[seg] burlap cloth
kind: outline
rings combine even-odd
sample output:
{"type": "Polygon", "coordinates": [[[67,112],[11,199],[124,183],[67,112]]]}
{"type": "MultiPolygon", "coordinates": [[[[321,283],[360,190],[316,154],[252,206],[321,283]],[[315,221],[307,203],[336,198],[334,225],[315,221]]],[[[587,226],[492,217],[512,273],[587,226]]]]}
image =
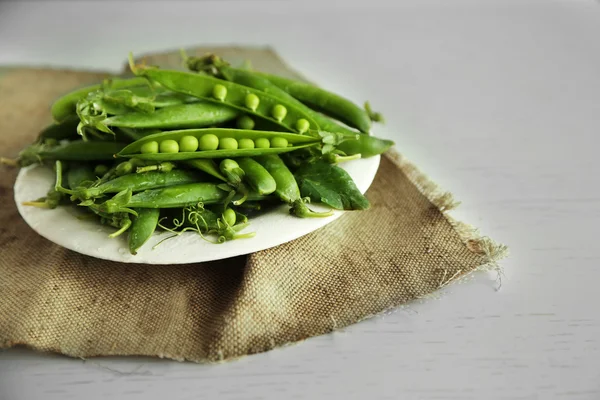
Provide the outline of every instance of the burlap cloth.
{"type": "MultiPolygon", "coordinates": [[[[335,330],[399,305],[427,295],[477,269],[495,267],[505,248],[477,235],[475,230],[450,218],[446,211],[455,205],[450,195],[442,192],[413,166],[396,153],[384,156],[374,183],[366,194],[373,206],[369,211],[350,212],[323,228],[289,243],[248,256],[201,264],[161,266],[116,263],[88,257],[63,248],[37,235],[19,216],[13,200],[13,186],[17,170],[1,166],[0,183],[0,348],[23,345],[42,351],[50,351],[76,357],[111,355],[145,355],[200,362],[223,360],[263,351],[335,330]]],[[[51,119],[49,108],[54,99],[76,87],[97,81],[109,74],[80,71],[32,68],[0,68],[0,154],[15,157],[51,119]]],[[[229,48],[207,49],[190,49],[200,55],[212,49],[236,63],[249,58],[255,68],[290,76],[296,76],[270,49],[229,48]]],[[[179,52],[148,56],[147,63],[175,67],[180,65],[179,52]]]]}

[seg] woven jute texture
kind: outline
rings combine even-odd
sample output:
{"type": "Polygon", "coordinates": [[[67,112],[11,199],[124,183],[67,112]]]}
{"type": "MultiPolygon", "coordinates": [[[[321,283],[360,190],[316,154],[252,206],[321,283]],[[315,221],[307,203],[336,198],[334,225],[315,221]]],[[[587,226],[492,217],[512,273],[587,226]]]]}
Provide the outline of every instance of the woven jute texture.
{"type": "MultiPolygon", "coordinates": [[[[451,219],[446,212],[454,203],[449,195],[440,191],[412,165],[396,153],[383,156],[376,179],[366,195],[373,205],[369,211],[350,212],[323,228],[289,243],[247,256],[200,264],[161,266],[116,263],[88,257],[60,247],[39,236],[20,218],[13,200],[13,187],[17,170],[1,166],[0,184],[0,348],[23,345],[42,351],[52,351],[75,357],[110,355],[145,355],[200,362],[224,360],[263,351],[335,330],[412,300],[426,296],[448,283],[482,267],[493,266],[505,249],[486,238],[478,237],[474,230],[451,219]]],[[[49,107],[54,99],[76,87],[98,81],[109,74],[50,69],[6,68],[0,71],[0,147],[2,155],[15,157],[19,149],[33,141],[39,130],[51,121],[49,107]]],[[[296,77],[270,49],[219,48],[215,49],[189,49],[190,54],[214,51],[237,63],[249,58],[255,68],[296,77]]],[[[175,67],[181,63],[177,52],[147,56],[147,63],[175,67]]]]}

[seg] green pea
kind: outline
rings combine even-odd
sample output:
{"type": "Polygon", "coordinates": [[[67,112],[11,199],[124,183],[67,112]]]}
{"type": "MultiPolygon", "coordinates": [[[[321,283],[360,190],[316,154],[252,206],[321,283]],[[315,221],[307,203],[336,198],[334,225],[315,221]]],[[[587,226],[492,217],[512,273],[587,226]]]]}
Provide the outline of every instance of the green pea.
{"type": "Polygon", "coordinates": [[[234,150],[238,149],[238,143],[236,139],[227,137],[226,138],[222,138],[219,143],[219,149],[228,150],[234,150]]]}
{"type": "Polygon", "coordinates": [[[269,139],[265,138],[259,138],[254,141],[255,143],[255,147],[258,148],[270,148],[270,144],[269,139]]]}
{"type": "Polygon", "coordinates": [[[165,140],[163,140],[160,144],[159,151],[160,149],[160,153],[178,153],[179,151],[179,146],[178,144],[175,140],[169,139],[165,140]]]}
{"type": "Polygon", "coordinates": [[[245,100],[245,106],[254,111],[257,109],[260,102],[258,96],[252,93],[250,93],[246,95],[245,100]]]}
{"type": "Polygon", "coordinates": [[[130,162],[126,161],[126,162],[119,163],[115,169],[116,176],[120,176],[125,175],[131,173],[133,170],[133,166],[130,162]]]}
{"type": "Polygon", "coordinates": [[[279,122],[280,122],[284,119],[287,114],[287,110],[286,107],[280,104],[278,104],[273,107],[272,112],[272,116],[279,122]]]}
{"type": "Polygon", "coordinates": [[[236,214],[234,210],[230,208],[227,208],[223,213],[223,218],[226,223],[230,226],[234,226],[236,222],[236,214]]]}
{"type": "Polygon", "coordinates": [[[179,141],[179,148],[181,152],[194,152],[198,149],[199,143],[197,138],[193,136],[187,135],[189,136],[183,136],[179,141]]]}
{"type": "Polygon", "coordinates": [[[206,134],[201,137],[200,136],[199,145],[199,150],[204,151],[212,150],[216,150],[219,146],[219,140],[217,136],[213,134],[206,134]]]}
{"type": "Polygon", "coordinates": [[[237,127],[238,129],[251,130],[254,128],[255,124],[254,120],[248,116],[244,115],[237,119],[237,127]]]}
{"type": "Polygon", "coordinates": [[[309,122],[305,119],[303,118],[296,120],[296,129],[301,133],[303,133],[309,130],[310,126],[309,122]]]}
{"type": "Polygon", "coordinates": [[[282,137],[275,137],[271,139],[270,143],[271,147],[276,148],[284,148],[288,146],[288,140],[282,137]]]}
{"type": "Polygon", "coordinates": [[[140,152],[143,154],[149,154],[158,153],[159,151],[159,145],[157,141],[150,141],[145,143],[141,145],[140,152]]]}
{"type": "Polygon", "coordinates": [[[253,140],[251,139],[245,138],[243,138],[238,140],[239,149],[251,149],[255,148],[255,144],[253,140]]]}
{"type": "Polygon", "coordinates": [[[220,84],[216,84],[213,89],[213,97],[221,101],[224,101],[227,95],[227,88],[224,86],[220,84]]]}
{"type": "Polygon", "coordinates": [[[100,164],[96,166],[94,170],[94,174],[99,177],[100,177],[107,173],[109,168],[106,165],[100,164]]]}

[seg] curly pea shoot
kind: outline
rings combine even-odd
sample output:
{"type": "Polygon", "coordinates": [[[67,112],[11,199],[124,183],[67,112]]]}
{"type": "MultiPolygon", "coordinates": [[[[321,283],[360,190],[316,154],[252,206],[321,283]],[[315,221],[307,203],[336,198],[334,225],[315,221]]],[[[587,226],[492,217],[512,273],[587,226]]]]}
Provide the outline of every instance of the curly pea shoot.
{"type": "Polygon", "coordinates": [[[262,212],[281,212],[271,205],[286,204],[291,218],[328,218],[336,210],[363,210],[370,207],[369,201],[358,189],[350,176],[338,163],[383,154],[394,142],[370,135],[372,123],[383,122],[383,116],[373,110],[367,101],[363,109],[342,96],[315,85],[260,71],[235,68],[218,56],[184,57],[185,72],[135,64],[130,54],[130,66],[134,78],[113,78],[92,86],[80,88],[57,99],[50,109],[55,122],[40,132],[34,143],[22,150],[15,160],[1,158],[4,164],[21,167],[37,164],[54,170],[55,182],[45,197],[29,201],[26,205],[50,210],[60,207],[77,207],[98,223],[113,228],[107,239],[127,240],[130,253],[136,255],[156,232],[167,231],[176,236],[189,231],[216,243],[252,237],[254,232],[245,232],[254,217],[262,212]],[[329,206],[329,211],[315,212],[310,202],[329,206]]]}

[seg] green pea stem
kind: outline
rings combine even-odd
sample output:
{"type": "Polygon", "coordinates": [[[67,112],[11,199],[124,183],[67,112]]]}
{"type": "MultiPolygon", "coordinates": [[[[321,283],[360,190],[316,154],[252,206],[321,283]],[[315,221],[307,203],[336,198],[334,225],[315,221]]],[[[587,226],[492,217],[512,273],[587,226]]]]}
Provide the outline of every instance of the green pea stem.
{"type": "Polygon", "coordinates": [[[136,172],[137,173],[141,173],[145,172],[154,171],[169,172],[175,168],[176,168],[176,164],[169,162],[165,162],[158,164],[154,165],[150,165],[142,167],[137,167],[136,172]]]}
{"type": "Polygon", "coordinates": [[[132,224],[132,222],[128,217],[123,223],[121,228],[107,237],[112,238],[113,238],[117,237],[129,229],[132,224]]]}
{"type": "Polygon", "coordinates": [[[4,158],[6,157],[0,157],[0,164],[5,165],[12,167],[16,167],[20,164],[18,164],[18,160],[14,159],[4,158]]]}
{"type": "Polygon", "coordinates": [[[290,214],[294,215],[301,218],[308,218],[306,217],[315,218],[319,218],[328,217],[334,215],[332,210],[325,212],[316,212],[310,209],[306,204],[306,199],[299,199],[292,203],[290,210],[290,214]]]}
{"type": "Polygon", "coordinates": [[[342,156],[338,154],[330,153],[329,153],[325,155],[327,162],[328,162],[332,164],[340,164],[338,163],[359,159],[361,158],[361,154],[359,153],[353,155],[347,156],[342,156]]]}
{"type": "Polygon", "coordinates": [[[373,111],[371,107],[369,102],[368,101],[364,103],[364,108],[371,121],[382,123],[385,123],[385,119],[383,115],[381,113],[373,111]]]}
{"type": "Polygon", "coordinates": [[[62,187],[62,163],[59,159],[55,163],[56,175],[55,188],[54,186],[55,191],[71,195],[75,195],[78,193],[76,192],[62,187]]]}
{"type": "Polygon", "coordinates": [[[52,209],[56,207],[52,205],[45,201],[28,201],[20,203],[25,206],[33,206],[39,208],[48,209],[52,209]]]}

